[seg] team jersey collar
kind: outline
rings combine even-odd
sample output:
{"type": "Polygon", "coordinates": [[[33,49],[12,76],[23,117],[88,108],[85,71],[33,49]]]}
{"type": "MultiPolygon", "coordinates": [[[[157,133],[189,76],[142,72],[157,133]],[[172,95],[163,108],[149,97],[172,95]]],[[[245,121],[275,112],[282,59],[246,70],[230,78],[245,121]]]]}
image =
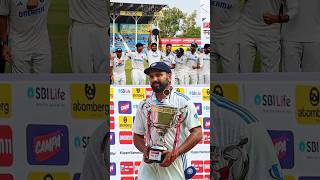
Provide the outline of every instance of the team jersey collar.
{"type": "Polygon", "coordinates": [[[172,86],[172,88],[169,95],[160,101],[158,100],[155,93],[153,91],[151,98],[150,96],[152,103],[159,105],[157,104],[171,104],[169,101],[172,95],[175,91],[175,90],[172,86]]]}

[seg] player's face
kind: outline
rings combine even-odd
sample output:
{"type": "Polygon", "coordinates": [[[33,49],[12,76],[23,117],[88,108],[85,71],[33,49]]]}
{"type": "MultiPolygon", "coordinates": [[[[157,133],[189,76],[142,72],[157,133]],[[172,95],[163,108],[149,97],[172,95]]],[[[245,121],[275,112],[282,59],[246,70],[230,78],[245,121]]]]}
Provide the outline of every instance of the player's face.
{"type": "Polygon", "coordinates": [[[157,49],[157,44],[156,46],[155,44],[151,46],[152,51],[156,51],[157,49]]]}
{"type": "Polygon", "coordinates": [[[170,84],[171,74],[165,72],[155,71],[151,71],[149,75],[149,80],[152,88],[154,92],[159,93],[164,91],[166,87],[170,84]]]}
{"type": "Polygon", "coordinates": [[[171,52],[172,46],[167,46],[166,48],[166,52],[169,53],[171,52]]]}
{"type": "Polygon", "coordinates": [[[206,53],[210,53],[211,49],[210,47],[206,48],[205,51],[206,53]]]}
{"type": "Polygon", "coordinates": [[[195,46],[191,46],[191,51],[195,52],[196,51],[196,47],[195,46]]]}
{"type": "Polygon", "coordinates": [[[117,57],[120,58],[122,56],[122,52],[116,52],[117,57]]]}
{"type": "Polygon", "coordinates": [[[137,50],[139,53],[143,51],[144,47],[145,46],[139,46],[137,49],[137,50]]]}

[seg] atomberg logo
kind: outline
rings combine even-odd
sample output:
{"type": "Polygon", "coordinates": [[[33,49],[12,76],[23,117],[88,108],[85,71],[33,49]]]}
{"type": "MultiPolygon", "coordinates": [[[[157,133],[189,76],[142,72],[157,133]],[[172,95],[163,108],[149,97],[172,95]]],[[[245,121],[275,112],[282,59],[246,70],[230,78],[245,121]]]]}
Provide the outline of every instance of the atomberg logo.
{"type": "Polygon", "coordinates": [[[320,99],[320,94],[319,90],[320,88],[315,86],[297,86],[296,89],[296,118],[299,124],[306,124],[315,125],[320,124],[320,103],[319,105],[320,99]]]}
{"type": "Polygon", "coordinates": [[[0,127],[0,167],[3,166],[11,166],[13,162],[14,155],[13,150],[13,145],[12,130],[10,126],[2,125],[0,127]]]}
{"type": "Polygon", "coordinates": [[[239,102],[239,98],[238,85],[236,84],[219,84],[211,83],[210,85],[210,89],[211,93],[212,93],[225,97],[229,100],[235,103],[237,103],[239,102]]]}
{"type": "Polygon", "coordinates": [[[119,143],[122,144],[132,144],[133,142],[133,133],[130,131],[120,131],[119,134],[119,143]]]}
{"type": "Polygon", "coordinates": [[[119,101],[118,104],[118,110],[119,114],[131,114],[132,112],[132,110],[131,101],[119,101]]]}
{"type": "Polygon", "coordinates": [[[114,162],[110,162],[110,174],[111,176],[115,176],[116,174],[116,163],[114,162]]]}
{"type": "Polygon", "coordinates": [[[185,88],[176,88],[176,91],[182,94],[186,94],[185,91],[186,91],[185,88]]]}
{"type": "Polygon", "coordinates": [[[109,107],[107,103],[108,101],[106,95],[108,91],[109,86],[105,84],[71,84],[71,103],[72,115],[74,118],[81,119],[102,119],[106,118],[109,114],[109,107]]]}
{"type": "Polygon", "coordinates": [[[203,88],[202,91],[202,101],[209,101],[210,99],[210,89],[208,88],[203,88]]]}
{"type": "Polygon", "coordinates": [[[114,145],[115,143],[115,133],[113,132],[109,132],[109,143],[110,145],[114,145]]]}
{"type": "Polygon", "coordinates": [[[135,100],[143,100],[145,97],[145,91],[146,93],[145,88],[132,88],[132,98],[135,100]]]}
{"type": "Polygon", "coordinates": [[[122,129],[128,130],[132,129],[133,125],[132,116],[119,116],[119,128],[122,129]]]}
{"type": "Polygon", "coordinates": [[[120,174],[123,175],[133,175],[134,173],[134,163],[132,162],[120,162],[120,174]]]}
{"type": "Polygon", "coordinates": [[[85,154],[86,151],[86,147],[87,148],[90,141],[90,136],[78,136],[74,137],[74,146],[77,148],[81,148],[85,154]]]}
{"type": "Polygon", "coordinates": [[[203,173],[204,171],[203,161],[201,160],[192,160],[191,162],[191,166],[195,167],[197,173],[203,173]]]}
{"type": "Polygon", "coordinates": [[[70,177],[68,173],[66,172],[30,172],[28,176],[28,180],[70,180],[70,177]]]}
{"type": "Polygon", "coordinates": [[[292,169],[294,165],[294,137],[292,132],[290,131],[279,131],[269,130],[268,132],[271,138],[275,148],[280,164],[283,169],[292,169]]]}
{"type": "Polygon", "coordinates": [[[3,180],[14,180],[13,176],[10,174],[0,174],[0,179],[3,180]]]}
{"type": "Polygon", "coordinates": [[[203,128],[206,129],[210,129],[210,119],[211,118],[205,117],[203,121],[203,128]]]}
{"type": "Polygon", "coordinates": [[[12,97],[11,92],[11,85],[9,84],[0,84],[0,114],[0,118],[10,118],[11,116],[12,97]]]}
{"type": "Polygon", "coordinates": [[[68,130],[66,126],[62,125],[36,125],[32,124],[27,126],[27,155],[28,163],[31,165],[67,165],[69,161],[69,155],[68,130]]]}
{"type": "Polygon", "coordinates": [[[198,115],[202,115],[202,103],[194,103],[195,107],[196,107],[197,113],[198,115]]]}

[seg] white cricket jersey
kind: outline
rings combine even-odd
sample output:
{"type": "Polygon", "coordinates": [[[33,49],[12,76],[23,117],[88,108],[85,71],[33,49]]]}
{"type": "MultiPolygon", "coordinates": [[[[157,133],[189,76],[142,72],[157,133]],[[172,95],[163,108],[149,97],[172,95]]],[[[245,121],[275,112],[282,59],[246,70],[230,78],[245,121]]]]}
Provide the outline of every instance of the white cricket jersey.
{"type": "Polygon", "coordinates": [[[244,24],[244,26],[248,26],[251,28],[258,30],[272,30],[276,33],[280,33],[279,28],[280,28],[280,24],[279,23],[275,23],[271,25],[267,25],[264,21],[263,18],[263,14],[269,12],[275,15],[278,15],[279,13],[280,6],[283,1],[284,5],[288,11],[283,13],[289,15],[290,19],[294,19],[296,15],[298,10],[298,5],[297,0],[246,0],[246,2],[243,10],[242,21],[244,24]]]}
{"type": "Polygon", "coordinates": [[[200,66],[199,72],[202,74],[210,74],[210,53],[206,54],[204,52],[200,58],[199,62],[200,66]]]}
{"type": "Polygon", "coordinates": [[[132,69],[138,69],[143,71],[145,69],[144,65],[144,61],[147,60],[147,57],[145,53],[141,52],[142,53],[135,52],[131,52],[126,55],[132,60],[132,69]]]}
{"type": "Polygon", "coordinates": [[[189,72],[190,69],[190,72],[197,72],[197,70],[192,68],[192,66],[197,65],[197,64],[199,61],[199,53],[195,52],[193,55],[191,51],[187,51],[185,54],[186,58],[186,67],[189,72]]]}
{"type": "Polygon", "coordinates": [[[107,4],[109,2],[105,0],[69,0],[69,15],[71,19],[81,23],[88,24],[95,24],[101,27],[107,27],[107,22],[109,19],[107,4]]]}
{"type": "Polygon", "coordinates": [[[113,74],[120,74],[125,73],[125,63],[127,58],[126,57],[124,54],[123,52],[122,55],[119,59],[116,54],[112,61],[110,61],[110,66],[114,67],[113,68],[113,74]],[[122,63],[120,65],[119,62],[121,59],[122,63]]]}
{"type": "Polygon", "coordinates": [[[240,0],[212,0],[210,6],[211,4],[211,14],[213,25],[212,32],[214,40],[215,39],[222,39],[226,38],[230,36],[230,33],[234,33],[239,31],[239,21],[241,16],[240,13],[240,0]]]}
{"type": "Polygon", "coordinates": [[[149,50],[147,54],[147,55],[149,66],[153,63],[158,62],[160,62],[161,58],[161,51],[157,49],[156,51],[149,50]]]}
{"type": "Polygon", "coordinates": [[[38,7],[30,10],[26,7],[28,0],[0,0],[0,15],[4,16],[8,16],[9,24],[9,42],[11,47],[18,50],[22,50],[28,52],[37,49],[41,49],[49,52],[50,50],[49,38],[47,30],[47,16],[49,7],[51,3],[51,0],[45,0],[39,1],[38,7]]]}
{"type": "MultiPolygon", "coordinates": [[[[173,89],[170,94],[170,95],[165,98],[161,102],[157,100],[154,92],[152,96],[145,100],[140,103],[138,109],[136,113],[135,119],[133,127],[133,132],[140,135],[144,135],[148,129],[147,121],[148,113],[147,108],[148,104],[153,105],[161,104],[175,106],[173,107],[181,108],[186,107],[188,114],[185,120],[181,123],[179,143],[177,146],[178,147],[185,142],[186,139],[190,134],[189,130],[193,128],[201,126],[199,120],[198,116],[197,111],[194,104],[190,99],[190,98],[185,95],[178,92],[173,89]]],[[[176,133],[176,128],[172,126],[168,131],[164,137],[168,149],[173,149],[173,145],[176,133]]],[[[151,137],[154,145],[159,136],[155,128],[151,128],[151,137]]]]}
{"type": "Polygon", "coordinates": [[[178,74],[183,72],[187,71],[186,62],[186,58],[188,58],[184,55],[182,55],[179,59],[176,55],[175,60],[175,65],[174,72],[178,74]]]}
{"type": "Polygon", "coordinates": [[[284,23],[283,25],[282,34],[282,38],[285,40],[297,42],[320,42],[320,1],[318,0],[299,0],[298,12],[295,18],[294,19],[290,19],[288,23],[284,23]]]}
{"type": "Polygon", "coordinates": [[[167,64],[167,65],[171,67],[173,63],[174,65],[175,63],[175,57],[176,57],[174,53],[170,52],[167,56],[167,53],[165,52],[161,52],[162,63],[163,62],[167,64]]]}
{"type": "Polygon", "coordinates": [[[273,180],[280,179],[279,177],[283,178],[276,152],[270,137],[267,131],[254,116],[241,106],[239,106],[220,96],[212,94],[211,97],[211,107],[213,107],[212,128],[212,132],[214,132],[214,136],[211,136],[212,148],[214,159],[216,161],[214,171],[219,177],[228,177],[227,171],[229,174],[229,180],[238,179],[241,175],[245,175],[245,180],[254,180],[258,178],[265,180],[273,180]],[[224,157],[230,156],[235,160],[234,167],[228,168],[227,166],[229,162],[224,157]],[[239,170],[248,168],[247,172],[239,170]],[[222,170],[226,168],[231,171],[222,170]]]}

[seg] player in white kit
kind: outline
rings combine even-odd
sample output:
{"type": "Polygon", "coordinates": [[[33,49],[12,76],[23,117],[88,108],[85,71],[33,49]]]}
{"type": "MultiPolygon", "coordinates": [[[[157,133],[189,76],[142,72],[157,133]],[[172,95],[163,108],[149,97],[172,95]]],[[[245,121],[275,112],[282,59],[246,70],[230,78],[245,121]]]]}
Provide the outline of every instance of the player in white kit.
{"type": "Polygon", "coordinates": [[[200,66],[199,73],[199,84],[210,84],[210,44],[205,44],[204,47],[204,53],[200,56],[199,63],[199,68],[200,66]]]}
{"type": "Polygon", "coordinates": [[[199,61],[199,55],[197,51],[196,50],[198,46],[197,43],[193,42],[192,41],[190,51],[188,51],[185,53],[186,59],[186,68],[185,70],[188,75],[185,83],[189,84],[189,83],[191,79],[191,84],[198,84],[198,70],[197,72],[199,61]]]}
{"type": "Polygon", "coordinates": [[[240,0],[212,0],[210,5],[212,10],[210,11],[212,19],[213,25],[211,33],[211,41],[213,53],[210,55],[214,56],[211,58],[216,60],[212,61],[212,72],[215,73],[217,72],[218,61],[221,62],[224,73],[239,73],[239,52],[240,44],[239,40],[240,20],[241,15],[240,12],[240,0]]]}
{"type": "Polygon", "coordinates": [[[107,5],[107,1],[103,0],[69,0],[69,15],[71,19],[71,25],[69,35],[69,43],[70,57],[72,69],[73,73],[106,73],[109,65],[107,61],[107,57],[109,56],[107,49],[108,40],[108,22],[109,18],[107,5]]]}
{"type": "Polygon", "coordinates": [[[211,173],[212,179],[219,180],[280,180],[284,180],[279,161],[276,153],[275,148],[267,131],[255,117],[244,108],[231,102],[225,98],[215,94],[211,95],[211,105],[214,109],[212,118],[213,120],[211,128],[211,165],[212,163],[211,173]]]}
{"type": "Polygon", "coordinates": [[[116,55],[112,60],[111,58],[110,65],[110,71],[112,71],[112,75],[113,83],[116,85],[126,85],[126,79],[125,68],[126,58],[121,48],[117,48],[115,52],[116,54],[116,55]]]}
{"type": "Polygon", "coordinates": [[[162,62],[156,62],[144,71],[149,77],[153,93],[149,98],[141,102],[137,110],[133,127],[133,138],[135,147],[141,152],[143,153],[143,159],[139,169],[138,180],[158,180],[162,179],[167,180],[185,180],[186,178],[184,174],[187,164],[186,158],[187,152],[191,150],[202,139],[202,130],[196,109],[192,101],[186,96],[174,90],[170,83],[171,79],[171,71],[169,66],[162,62]],[[168,150],[162,152],[165,156],[164,160],[160,163],[152,162],[149,158],[150,148],[155,145],[159,136],[155,128],[148,125],[149,114],[148,112],[151,105],[163,105],[172,106],[178,108],[186,107],[187,114],[182,123],[167,129],[169,130],[167,132],[164,136],[165,145],[168,150]],[[147,147],[144,139],[145,137],[149,142],[147,147]],[[181,131],[177,131],[179,127],[181,131]]]}
{"type": "Polygon", "coordinates": [[[144,71],[145,67],[144,66],[144,62],[147,61],[147,57],[145,53],[143,51],[144,47],[142,43],[137,43],[136,46],[136,51],[134,52],[127,53],[127,57],[132,61],[132,72],[131,70],[132,76],[132,84],[135,85],[145,85],[146,83],[146,77],[143,71],[144,71]]]}
{"type": "Polygon", "coordinates": [[[51,0],[21,0],[17,1],[11,0],[0,0],[0,14],[1,18],[0,25],[0,36],[2,42],[5,42],[3,47],[2,54],[5,60],[11,64],[13,74],[14,73],[51,73],[51,47],[47,27],[47,18],[49,7],[51,3],[51,0]]]}
{"type": "Polygon", "coordinates": [[[171,74],[172,82],[171,80],[172,85],[174,85],[175,79],[175,75],[174,71],[175,65],[175,55],[172,51],[172,44],[166,44],[166,50],[165,52],[161,52],[161,56],[162,62],[166,63],[170,68],[171,66],[171,74]]]}
{"type": "Polygon", "coordinates": [[[161,60],[161,50],[160,52],[161,43],[160,34],[158,38],[159,38],[159,47],[157,43],[151,40],[152,33],[151,31],[148,39],[148,50],[147,55],[149,66],[155,62],[160,62],[161,60]]]}
{"type": "Polygon", "coordinates": [[[299,0],[299,7],[297,17],[287,23],[283,25],[282,32],[282,59],[283,71],[288,72],[320,72],[320,0],[311,0],[305,1],[299,0]]]}
{"type": "Polygon", "coordinates": [[[178,48],[176,51],[175,66],[174,70],[175,72],[175,84],[181,85],[185,85],[190,83],[185,80],[189,77],[187,70],[186,72],[186,64],[187,58],[184,54],[184,50],[182,48],[178,48]]]}
{"type": "MultiPolygon", "coordinates": [[[[280,47],[280,24],[278,23],[270,23],[268,22],[271,15],[278,15],[280,10],[281,4],[284,0],[246,0],[242,15],[240,29],[240,71],[246,73],[253,72],[254,67],[253,67],[257,51],[259,51],[261,58],[261,72],[279,72],[280,58],[281,54],[280,47]]],[[[297,12],[297,5],[296,0],[284,1],[287,8],[286,16],[287,15],[289,19],[293,19],[297,12]]],[[[280,23],[284,22],[279,19],[280,23]]]]}

